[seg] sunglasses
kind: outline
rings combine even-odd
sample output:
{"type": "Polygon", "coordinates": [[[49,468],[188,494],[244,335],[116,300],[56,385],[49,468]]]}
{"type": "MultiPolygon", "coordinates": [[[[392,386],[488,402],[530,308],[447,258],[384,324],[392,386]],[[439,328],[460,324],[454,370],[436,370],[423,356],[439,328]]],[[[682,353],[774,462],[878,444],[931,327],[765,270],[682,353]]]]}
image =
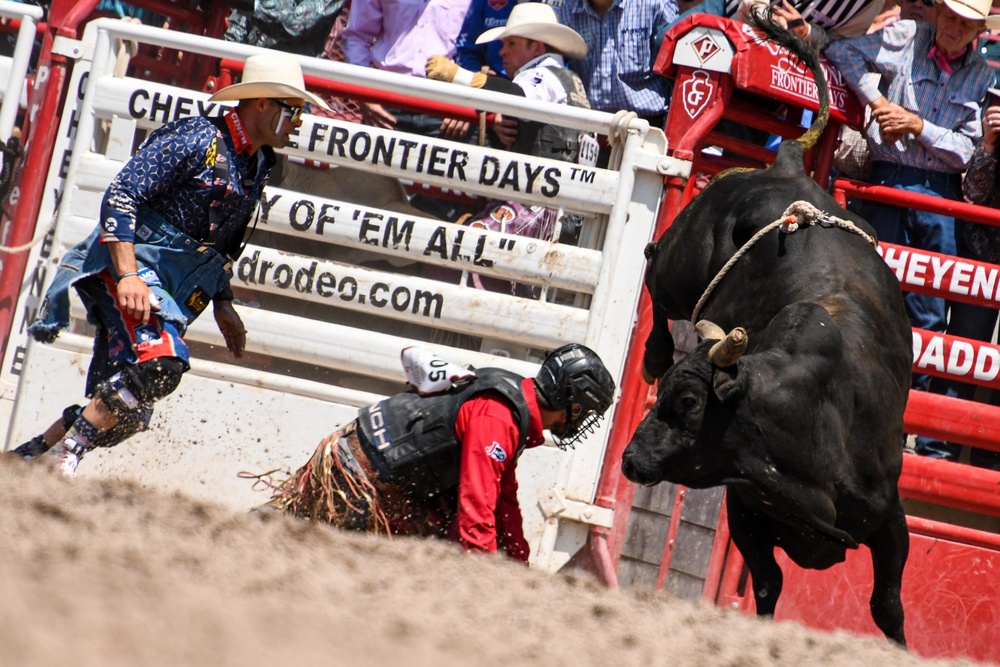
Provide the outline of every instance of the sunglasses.
{"type": "Polygon", "coordinates": [[[913,4],[917,2],[921,2],[925,7],[932,8],[936,6],[936,0],[905,0],[908,4],[913,4]]]}
{"type": "Polygon", "coordinates": [[[271,100],[281,108],[289,113],[291,122],[298,122],[304,113],[308,113],[310,109],[306,108],[310,105],[298,106],[290,105],[272,97],[271,100]]]}

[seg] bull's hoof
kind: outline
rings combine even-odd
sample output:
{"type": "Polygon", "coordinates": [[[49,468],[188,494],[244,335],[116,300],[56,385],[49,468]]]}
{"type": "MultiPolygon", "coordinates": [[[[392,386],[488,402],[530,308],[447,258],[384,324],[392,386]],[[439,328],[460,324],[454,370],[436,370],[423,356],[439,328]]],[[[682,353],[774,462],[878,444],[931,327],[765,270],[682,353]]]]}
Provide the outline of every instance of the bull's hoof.
{"type": "Polygon", "coordinates": [[[656,384],[657,379],[651,375],[644,366],[642,369],[642,375],[643,379],[647,384],[652,385],[656,384]]]}

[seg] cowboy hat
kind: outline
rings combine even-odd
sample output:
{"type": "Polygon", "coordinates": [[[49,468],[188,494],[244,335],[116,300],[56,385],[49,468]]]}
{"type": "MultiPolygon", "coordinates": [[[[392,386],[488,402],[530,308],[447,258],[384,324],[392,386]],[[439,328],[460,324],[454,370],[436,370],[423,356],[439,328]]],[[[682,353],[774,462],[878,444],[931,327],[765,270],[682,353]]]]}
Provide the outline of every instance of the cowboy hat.
{"type": "Polygon", "coordinates": [[[1000,15],[995,16],[991,16],[992,0],[943,0],[944,4],[948,9],[962,17],[974,21],[985,20],[986,27],[991,30],[996,30],[1000,29],[1000,15]]]}
{"type": "Polygon", "coordinates": [[[209,101],[233,101],[258,98],[297,98],[329,110],[328,105],[319,97],[305,90],[304,78],[298,60],[290,54],[272,51],[265,54],[254,55],[246,59],[241,82],[222,88],[210,97],[209,101]]]}
{"type": "Polygon", "coordinates": [[[582,58],[586,56],[588,48],[582,37],[575,30],[559,23],[553,8],[549,5],[537,2],[528,2],[515,5],[505,26],[494,28],[486,31],[477,38],[476,43],[480,44],[509,37],[521,37],[542,42],[552,47],[564,55],[573,58],[582,58]]]}

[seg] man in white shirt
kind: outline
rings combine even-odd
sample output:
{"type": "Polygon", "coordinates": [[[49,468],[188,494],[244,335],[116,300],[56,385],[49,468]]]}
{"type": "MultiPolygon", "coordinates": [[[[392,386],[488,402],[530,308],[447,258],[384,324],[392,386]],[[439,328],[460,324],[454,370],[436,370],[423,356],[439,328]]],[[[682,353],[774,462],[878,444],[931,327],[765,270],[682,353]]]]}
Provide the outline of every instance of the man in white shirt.
{"type": "MultiPolygon", "coordinates": [[[[551,5],[531,2],[518,4],[514,9],[506,25],[486,31],[476,41],[481,44],[500,39],[502,43],[501,55],[506,71],[514,76],[512,80],[464,70],[443,56],[432,56],[427,63],[427,78],[458,83],[478,88],[522,96],[532,100],[590,108],[582,80],[565,66],[564,57],[579,58],[587,54],[587,46],[577,32],[560,24],[551,5]]],[[[567,161],[577,161],[580,142],[579,133],[532,121],[518,121],[516,128],[509,121],[494,122],[493,128],[503,145],[517,152],[567,161]]]]}
{"type": "MultiPolygon", "coordinates": [[[[525,97],[530,100],[590,108],[583,82],[578,75],[565,67],[564,57],[582,58],[588,50],[581,36],[572,29],[560,24],[552,7],[544,3],[519,3],[513,10],[506,25],[485,31],[476,41],[483,44],[498,39],[503,45],[500,52],[505,71],[512,74],[513,80],[464,70],[443,56],[433,56],[427,63],[427,77],[525,97]]],[[[499,114],[492,128],[503,145],[513,151],[534,156],[594,166],[599,148],[595,137],[571,129],[529,120],[502,119],[499,114]]],[[[525,205],[515,201],[494,201],[482,212],[468,220],[465,224],[528,237],[565,242],[572,236],[569,229],[558,230],[558,211],[541,206],[525,205]]],[[[496,291],[510,290],[517,295],[537,299],[537,288],[478,277],[473,278],[473,285],[496,291]]]]}

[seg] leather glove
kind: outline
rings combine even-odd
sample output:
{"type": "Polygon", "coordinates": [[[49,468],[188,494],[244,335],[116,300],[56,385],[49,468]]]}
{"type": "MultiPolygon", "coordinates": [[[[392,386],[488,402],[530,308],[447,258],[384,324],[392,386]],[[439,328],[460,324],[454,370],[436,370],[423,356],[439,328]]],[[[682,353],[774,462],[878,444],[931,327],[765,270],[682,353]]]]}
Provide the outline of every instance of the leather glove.
{"type": "Polygon", "coordinates": [[[430,79],[447,82],[453,82],[460,67],[443,55],[435,55],[428,58],[426,65],[426,77],[430,79]]]}
{"type": "Polygon", "coordinates": [[[481,73],[474,73],[461,68],[445,56],[435,55],[428,59],[426,65],[426,75],[428,79],[449,82],[453,82],[481,89],[486,82],[486,75],[481,73]]]}

